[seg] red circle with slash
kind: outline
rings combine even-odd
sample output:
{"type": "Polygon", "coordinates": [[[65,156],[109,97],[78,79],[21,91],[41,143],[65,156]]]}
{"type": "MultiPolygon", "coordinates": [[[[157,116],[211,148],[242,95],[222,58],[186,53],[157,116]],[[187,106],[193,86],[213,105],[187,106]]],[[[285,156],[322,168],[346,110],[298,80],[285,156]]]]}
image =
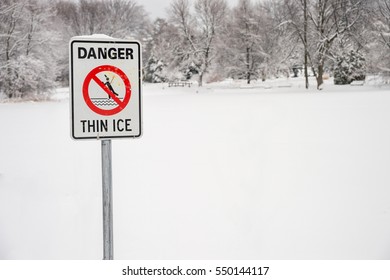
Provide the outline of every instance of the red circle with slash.
{"type": "Polygon", "coordinates": [[[129,79],[123,71],[117,67],[110,65],[102,65],[95,68],[89,72],[84,81],[82,90],[84,99],[89,108],[93,111],[98,114],[107,116],[114,115],[120,112],[125,109],[130,100],[131,94],[131,85],[129,79]],[[125,86],[125,94],[122,100],[117,97],[96,75],[104,71],[112,72],[119,76],[123,82],[125,86]],[[97,106],[92,102],[89,92],[89,86],[92,80],[106,93],[110,96],[115,104],[116,104],[114,108],[108,109],[104,109],[97,106]]]}

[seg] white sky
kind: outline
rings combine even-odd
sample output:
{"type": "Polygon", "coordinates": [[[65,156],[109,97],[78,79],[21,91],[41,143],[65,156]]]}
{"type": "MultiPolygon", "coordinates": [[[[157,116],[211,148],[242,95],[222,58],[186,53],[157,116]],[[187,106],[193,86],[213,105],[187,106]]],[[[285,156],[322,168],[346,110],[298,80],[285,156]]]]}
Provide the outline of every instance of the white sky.
{"type": "MultiPolygon", "coordinates": [[[[167,16],[166,10],[169,6],[171,2],[171,0],[136,0],[139,4],[143,5],[146,11],[150,16],[152,20],[153,20],[158,17],[166,18],[167,16]]],[[[232,7],[237,4],[239,0],[226,0],[231,7],[232,7]]]]}

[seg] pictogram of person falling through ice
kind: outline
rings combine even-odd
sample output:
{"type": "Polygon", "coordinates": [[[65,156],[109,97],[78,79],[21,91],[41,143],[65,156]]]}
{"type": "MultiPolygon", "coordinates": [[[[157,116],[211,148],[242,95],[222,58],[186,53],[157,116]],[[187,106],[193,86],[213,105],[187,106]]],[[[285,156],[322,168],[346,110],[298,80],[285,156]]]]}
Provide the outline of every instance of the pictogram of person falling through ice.
{"type": "MultiPolygon", "coordinates": [[[[111,92],[117,96],[118,96],[118,93],[115,92],[112,86],[108,76],[104,74],[105,78],[106,78],[106,82],[104,83],[111,92]]],[[[109,95],[108,98],[111,99],[111,95],[109,95]]]]}

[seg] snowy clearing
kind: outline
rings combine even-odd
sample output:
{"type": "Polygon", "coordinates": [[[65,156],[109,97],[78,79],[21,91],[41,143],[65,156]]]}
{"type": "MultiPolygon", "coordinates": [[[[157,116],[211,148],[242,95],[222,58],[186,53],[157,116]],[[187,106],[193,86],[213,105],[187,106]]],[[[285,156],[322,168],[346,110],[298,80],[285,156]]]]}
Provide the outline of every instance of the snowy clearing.
{"type": "MultiPolygon", "coordinates": [[[[139,140],[113,140],[114,228],[115,259],[390,259],[390,94],[388,86],[334,86],[328,83],[323,91],[303,90],[303,81],[285,81],[245,86],[231,81],[203,87],[175,88],[152,84],[145,84],[143,100],[144,134],[139,140]]],[[[71,141],[67,89],[62,89],[55,96],[55,102],[0,103],[0,128],[2,133],[0,150],[0,259],[102,259],[102,221],[100,141],[71,141]]]]}

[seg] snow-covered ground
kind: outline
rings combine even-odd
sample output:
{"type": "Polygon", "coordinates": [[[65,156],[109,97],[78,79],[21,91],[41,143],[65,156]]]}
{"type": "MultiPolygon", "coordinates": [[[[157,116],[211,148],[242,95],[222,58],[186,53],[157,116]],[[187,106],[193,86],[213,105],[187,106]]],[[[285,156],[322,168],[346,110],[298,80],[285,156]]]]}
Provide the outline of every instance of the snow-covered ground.
{"type": "MultiPolygon", "coordinates": [[[[143,101],[144,135],[138,140],[113,140],[114,228],[115,259],[390,259],[390,86],[334,86],[330,83],[320,92],[313,89],[305,91],[302,80],[285,81],[273,81],[247,86],[230,81],[198,88],[169,88],[165,85],[145,84],[143,101]]],[[[99,141],[75,141],[70,138],[70,122],[67,89],[60,89],[51,102],[0,103],[0,259],[102,259],[101,155],[99,141]]]]}

